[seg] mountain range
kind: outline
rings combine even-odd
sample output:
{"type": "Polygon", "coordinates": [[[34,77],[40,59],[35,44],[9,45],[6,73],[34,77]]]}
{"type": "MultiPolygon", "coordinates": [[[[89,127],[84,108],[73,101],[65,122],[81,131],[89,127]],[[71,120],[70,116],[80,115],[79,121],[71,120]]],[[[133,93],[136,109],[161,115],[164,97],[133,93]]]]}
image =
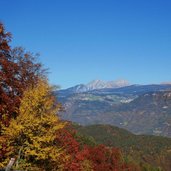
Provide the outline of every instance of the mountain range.
{"type": "Polygon", "coordinates": [[[125,81],[116,82],[115,86],[111,87],[108,81],[105,87],[102,81],[96,80],[83,87],[90,87],[86,89],[79,87],[80,85],[75,86],[65,90],[61,90],[56,92],[59,101],[63,104],[65,111],[61,113],[61,117],[66,120],[72,121],[78,123],[82,125],[103,124],[108,124],[124,128],[136,134],[145,134],[160,135],[164,136],[171,137],[171,85],[169,84],[138,85],[129,85],[129,83],[125,81]]]}
{"type": "Polygon", "coordinates": [[[70,88],[63,90],[61,90],[65,93],[64,94],[68,93],[66,94],[80,93],[89,91],[93,90],[97,90],[107,88],[117,88],[124,87],[129,85],[129,82],[126,80],[122,80],[110,81],[94,80],[92,81],[87,84],[80,84],[70,88]]]}

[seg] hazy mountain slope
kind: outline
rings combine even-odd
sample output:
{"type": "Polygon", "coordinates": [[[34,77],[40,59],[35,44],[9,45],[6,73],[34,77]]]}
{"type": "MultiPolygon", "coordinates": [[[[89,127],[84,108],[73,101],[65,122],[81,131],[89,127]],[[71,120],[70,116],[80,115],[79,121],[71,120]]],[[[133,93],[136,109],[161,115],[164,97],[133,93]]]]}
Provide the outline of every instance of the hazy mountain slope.
{"type": "Polygon", "coordinates": [[[123,127],[135,133],[140,134],[147,134],[162,135],[166,136],[171,137],[171,95],[170,91],[168,92],[164,92],[148,93],[140,96],[133,101],[128,104],[123,105],[117,108],[117,113],[120,113],[124,119],[122,123],[120,123],[123,127]]]}
{"type": "Polygon", "coordinates": [[[160,91],[171,90],[171,85],[169,84],[163,85],[165,84],[153,84],[149,85],[131,85],[123,87],[117,88],[111,88],[96,90],[91,91],[91,93],[98,94],[114,94],[127,95],[125,94],[129,95],[131,94],[132,95],[139,95],[151,92],[156,92],[160,91]]]}
{"type": "Polygon", "coordinates": [[[158,135],[171,136],[171,101],[169,96],[167,94],[170,92],[163,91],[171,88],[171,85],[153,85],[139,86],[135,85],[121,88],[111,89],[105,89],[95,90],[83,93],[70,94],[58,92],[58,98],[64,106],[66,111],[61,114],[63,119],[73,121],[84,125],[89,124],[109,124],[114,125],[125,128],[137,134],[151,134],[158,135]]]}

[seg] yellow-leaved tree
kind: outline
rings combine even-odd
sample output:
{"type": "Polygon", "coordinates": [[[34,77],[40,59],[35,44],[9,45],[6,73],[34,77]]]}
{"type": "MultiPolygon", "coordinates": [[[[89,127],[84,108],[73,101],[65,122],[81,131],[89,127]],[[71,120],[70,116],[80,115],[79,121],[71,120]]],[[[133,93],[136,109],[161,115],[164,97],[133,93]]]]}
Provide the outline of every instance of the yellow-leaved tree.
{"type": "Polygon", "coordinates": [[[55,97],[52,94],[52,89],[49,85],[46,80],[40,80],[36,87],[28,89],[24,94],[23,98],[21,100],[21,104],[19,110],[19,115],[16,119],[12,119],[9,127],[4,127],[3,131],[3,135],[4,139],[8,144],[8,152],[6,158],[4,162],[4,167],[9,161],[11,156],[12,157],[16,158],[15,167],[19,169],[30,170],[35,170],[33,171],[39,170],[43,171],[44,170],[62,170],[62,164],[65,159],[65,155],[64,155],[63,150],[59,145],[57,139],[57,131],[64,127],[65,123],[59,120],[56,114],[58,113],[61,107],[60,103],[56,103],[55,97]]]}

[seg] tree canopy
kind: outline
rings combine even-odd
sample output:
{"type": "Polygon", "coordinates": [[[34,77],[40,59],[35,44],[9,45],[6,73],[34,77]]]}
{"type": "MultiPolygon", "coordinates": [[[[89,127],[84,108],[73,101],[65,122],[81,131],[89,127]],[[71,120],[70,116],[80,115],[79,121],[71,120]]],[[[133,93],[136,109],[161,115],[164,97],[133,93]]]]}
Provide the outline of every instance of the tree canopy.
{"type": "MultiPolygon", "coordinates": [[[[36,87],[28,89],[24,94],[21,102],[19,110],[19,114],[16,119],[11,119],[9,127],[4,127],[3,132],[4,139],[8,144],[8,156],[15,157],[17,160],[17,166],[21,163],[22,169],[26,169],[29,162],[30,168],[33,167],[31,163],[33,161],[43,170],[47,168],[52,169],[50,170],[56,169],[60,167],[61,156],[63,153],[63,149],[59,145],[57,138],[57,131],[64,127],[65,123],[60,121],[56,114],[57,114],[61,107],[56,103],[54,98],[51,93],[52,93],[51,88],[46,81],[39,81],[36,87]]],[[[7,157],[6,163],[9,159],[7,157]]]]}

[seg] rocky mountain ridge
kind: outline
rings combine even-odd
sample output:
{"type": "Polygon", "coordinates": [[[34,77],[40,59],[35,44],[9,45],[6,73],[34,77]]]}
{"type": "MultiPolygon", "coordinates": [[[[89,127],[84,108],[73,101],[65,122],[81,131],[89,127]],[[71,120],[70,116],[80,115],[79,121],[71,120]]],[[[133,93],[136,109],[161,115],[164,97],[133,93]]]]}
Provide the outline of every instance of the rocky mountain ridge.
{"type": "Polygon", "coordinates": [[[67,89],[61,90],[61,93],[63,90],[64,94],[69,93],[67,94],[80,93],[87,92],[89,91],[102,89],[109,88],[118,88],[128,86],[130,85],[128,81],[124,80],[107,81],[106,81],[98,80],[94,80],[92,81],[87,84],[80,84],[67,89]]]}

